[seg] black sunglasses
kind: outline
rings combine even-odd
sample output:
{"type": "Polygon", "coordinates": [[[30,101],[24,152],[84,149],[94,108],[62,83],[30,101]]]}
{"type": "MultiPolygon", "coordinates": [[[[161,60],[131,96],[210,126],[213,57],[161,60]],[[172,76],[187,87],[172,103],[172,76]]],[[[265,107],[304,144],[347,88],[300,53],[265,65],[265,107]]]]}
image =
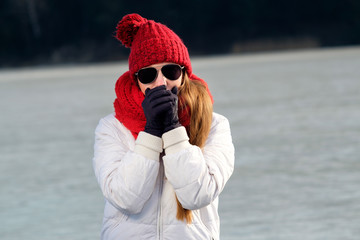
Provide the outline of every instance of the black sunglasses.
{"type": "MultiPolygon", "coordinates": [[[[157,69],[153,67],[147,67],[149,68],[144,68],[135,73],[135,75],[139,80],[140,82],[144,84],[148,84],[152,82],[157,79],[158,73],[158,69],[157,69]]],[[[160,69],[164,77],[170,80],[177,80],[181,75],[184,68],[184,66],[182,66],[175,64],[167,64],[163,66],[160,69]]]]}

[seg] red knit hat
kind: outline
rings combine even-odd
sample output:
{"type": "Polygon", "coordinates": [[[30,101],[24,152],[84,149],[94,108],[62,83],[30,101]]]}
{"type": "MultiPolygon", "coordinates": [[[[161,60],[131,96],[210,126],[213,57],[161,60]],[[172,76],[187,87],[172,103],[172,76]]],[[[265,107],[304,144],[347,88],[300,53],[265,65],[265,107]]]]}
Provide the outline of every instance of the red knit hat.
{"type": "Polygon", "coordinates": [[[134,80],[134,74],[141,68],[154,64],[164,62],[172,62],[184,66],[189,76],[192,76],[192,68],[188,51],[181,39],[174,32],[164,25],[151,20],[146,19],[137,14],[127,14],[117,25],[116,37],[125,47],[132,48],[129,57],[129,68],[131,76],[134,80]]]}

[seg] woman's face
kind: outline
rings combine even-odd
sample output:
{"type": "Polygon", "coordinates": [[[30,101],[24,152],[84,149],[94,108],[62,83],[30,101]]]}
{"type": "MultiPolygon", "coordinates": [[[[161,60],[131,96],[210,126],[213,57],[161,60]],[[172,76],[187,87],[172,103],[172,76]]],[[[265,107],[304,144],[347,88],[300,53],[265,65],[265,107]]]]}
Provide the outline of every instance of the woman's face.
{"type": "Polygon", "coordinates": [[[178,79],[174,80],[170,80],[165,77],[162,72],[161,69],[164,65],[170,64],[174,64],[173,63],[163,62],[165,63],[160,63],[151,65],[144,68],[154,67],[158,71],[157,78],[152,82],[148,84],[141,83],[137,77],[137,79],[140,89],[145,95],[145,91],[148,87],[149,88],[151,89],[161,85],[165,85],[167,90],[171,90],[172,88],[176,86],[178,89],[181,85],[183,73],[182,72],[180,76],[178,79]]]}

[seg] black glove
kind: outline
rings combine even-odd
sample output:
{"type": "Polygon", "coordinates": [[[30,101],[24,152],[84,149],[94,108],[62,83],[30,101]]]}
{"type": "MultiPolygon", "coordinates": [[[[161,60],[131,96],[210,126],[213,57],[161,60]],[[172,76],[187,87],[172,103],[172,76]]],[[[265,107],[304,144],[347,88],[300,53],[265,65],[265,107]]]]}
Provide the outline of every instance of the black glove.
{"type": "Polygon", "coordinates": [[[145,92],[145,98],[142,103],[142,105],[146,119],[145,132],[149,133],[156,136],[161,137],[164,131],[164,117],[166,112],[171,108],[172,96],[171,92],[166,90],[166,85],[162,85],[152,89],[148,88],[145,92]]]}
{"type": "Polygon", "coordinates": [[[177,94],[178,90],[176,86],[169,91],[171,95],[170,94],[171,98],[170,99],[171,107],[167,109],[166,113],[165,111],[164,122],[164,133],[181,126],[180,122],[179,124],[178,109],[178,98],[177,94]]]}

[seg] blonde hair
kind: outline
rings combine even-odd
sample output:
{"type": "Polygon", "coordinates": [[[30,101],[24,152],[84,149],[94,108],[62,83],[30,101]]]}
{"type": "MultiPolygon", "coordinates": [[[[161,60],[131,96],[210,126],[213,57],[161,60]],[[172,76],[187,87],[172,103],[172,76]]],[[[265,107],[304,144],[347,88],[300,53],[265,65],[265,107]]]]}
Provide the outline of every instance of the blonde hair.
{"type": "MultiPolygon", "coordinates": [[[[204,147],[207,138],[210,131],[212,120],[212,111],[213,113],[212,101],[205,86],[199,81],[195,80],[190,80],[186,72],[184,72],[183,82],[179,89],[179,110],[181,111],[185,109],[189,113],[190,117],[190,124],[187,129],[189,136],[189,142],[193,145],[195,145],[201,148],[204,147]]],[[[191,210],[185,209],[182,206],[177,197],[176,196],[177,206],[177,213],[176,217],[178,220],[185,221],[188,223],[192,223],[192,214],[191,210]]]]}

